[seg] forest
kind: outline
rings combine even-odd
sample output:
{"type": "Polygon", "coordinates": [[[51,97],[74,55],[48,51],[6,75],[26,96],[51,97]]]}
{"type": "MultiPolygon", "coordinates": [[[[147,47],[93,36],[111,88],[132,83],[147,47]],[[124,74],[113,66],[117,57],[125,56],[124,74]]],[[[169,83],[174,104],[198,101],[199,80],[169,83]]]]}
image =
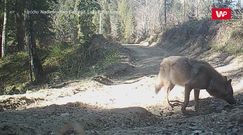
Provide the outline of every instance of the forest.
{"type": "Polygon", "coordinates": [[[92,135],[127,134],[237,134],[243,133],[243,54],[243,0],[237,0],[0,0],[0,124],[0,134],[29,135],[55,134],[60,135],[72,134],[83,135],[88,134],[92,135]],[[187,115],[180,110],[185,96],[184,87],[176,86],[166,97],[166,88],[162,88],[158,94],[154,91],[160,67],[161,60],[169,56],[184,56],[191,59],[201,60],[207,62],[218,72],[232,81],[233,94],[236,101],[236,105],[230,105],[226,102],[215,97],[203,90],[200,92],[199,111],[194,111],[193,107],[196,99],[192,97],[189,103],[187,115]],[[212,8],[231,9],[230,20],[212,20],[212,8]],[[175,106],[171,108],[166,101],[168,97],[173,100],[175,106]]]}
{"type": "Polygon", "coordinates": [[[149,40],[149,43],[155,41],[162,32],[172,27],[178,26],[190,20],[199,20],[210,16],[210,1],[198,1],[195,3],[188,1],[165,1],[157,0],[151,1],[139,0],[123,1],[111,0],[98,1],[92,0],[88,1],[84,0],[76,1],[75,0],[69,1],[64,0],[56,1],[31,1],[1,0],[1,18],[0,22],[1,26],[1,50],[2,64],[7,66],[1,70],[1,79],[5,86],[1,93],[8,93],[7,86],[18,83],[21,79],[21,85],[27,82],[41,82],[48,79],[48,76],[61,76],[56,74],[60,74],[63,76],[74,76],[69,74],[76,74],[76,77],[82,77],[81,68],[85,68],[85,61],[92,62],[88,60],[88,53],[89,43],[94,35],[101,34],[108,39],[114,41],[122,43],[139,43],[142,41],[149,40]],[[75,66],[77,69],[67,69],[74,65],[75,61],[69,60],[64,64],[60,64],[60,61],[65,54],[69,56],[68,52],[79,48],[82,54],[74,57],[78,57],[82,62],[75,66]],[[18,68],[18,72],[16,76],[17,82],[13,79],[8,78],[8,72],[16,71],[18,68]],[[12,66],[9,61],[17,61],[12,66]],[[53,73],[55,69],[62,70],[57,72],[53,73]],[[4,71],[6,69],[9,71],[4,71]]]}

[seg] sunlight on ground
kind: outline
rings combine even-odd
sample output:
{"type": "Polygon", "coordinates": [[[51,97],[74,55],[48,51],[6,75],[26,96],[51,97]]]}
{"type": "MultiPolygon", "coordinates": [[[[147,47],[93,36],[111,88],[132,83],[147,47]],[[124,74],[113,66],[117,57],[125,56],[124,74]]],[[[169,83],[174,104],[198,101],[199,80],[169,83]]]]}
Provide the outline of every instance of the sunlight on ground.
{"type": "Polygon", "coordinates": [[[122,107],[139,106],[154,105],[152,104],[160,103],[164,98],[165,97],[164,92],[161,92],[157,95],[155,94],[154,89],[154,80],[155,79],[147,77],[135,83],[127,84],[114,85],[110,86],[105,86],[98,88],[79,93],[73,96],[61,98],[56,101],[55,100],[56,104],[65,104],[70,101],[75,102],[80,102],[87,103],[93,105],[98,105],[107,108],[117,108],[122,107]]]}
{"type": "MultiPolygon", "coordinates": [[[[76,102],[80,102],[105,108],[119,108],[136,106],[139,107],[146,107],[160,105],[164,106],[168,106],[166,99],[166,91],[163,87],[158,94],[155,94],[154,85],[155,81],[155,77],[151,78],[152,77],[143,77],[138,81],[134,82],[130,81],[132,83],[126,84],[112,85],[106,86],[108,85],[102,85],[98,83],[93,81],[89,81],[82,83],[72,83],[71,85],[58,89],[46,89],[35,92],[30,92],[26,94],[20,95],[10,96],[13,97],[18,97],[20,96],[30,98],[39,98],[44,100],[39,103],[32,106],[33,107],[40,106],[46,106],[54,104],[60,105],[70,103],[76,102]],[[76,95],[74,92],[77,90],[76,95]]],[[[184,88],[179,86],[175,86],[173,90],[170,92],[169,97],[170,100],[175,100],[184,101],[184,88]]],[[[243,90],[243,81],[241,78],[241,81],[232,85],[235,92],[243,90]]],[[[206,98],[211,96],[204,90],[200,90],[200,99],[206,98]]],[[[228,65],[229,66],[221,67],[217,70],[221,70],[223,69],[228,71],[232,69],[232,67],[228,65]]],[[[194,100],[194,95],[193,90],[190,95],[190,100],[194,100]]],[[[1,100],[11,97],[6,95],[4,96],[0,96],[1,100]]]]}
{"type": "Polygon", "coordinates": [[[243,66],[243,62],[237,59],[236,60],[232,60],[234,61],[229,64],[221,67],[216,68],[216,70],[222,73],[227,72],[235,71],[241,69],[243,66]]]}
{"type": "MultiPolygon", "coordinates": [[[[156,105],[164,106],[168,106],[166,99],[166,90],[162,88],[158,94],[155,94],[154,89],[154,85],[155,79],[148,77],[143,77],[142,79],[134,83],[127,84],[111,85],[110,86],[100,85],[94,82],[90,82],[86,85],[91,85],[87,88],[80,87],[79,89],[80,84],[76,84],[59,89],[55,89],[41,90],[37,92],[32,92],[22,95],[23,96],[29,98],[40,98],[45,100],[42,102],[28,107],[46,106],[54,104],[61,105],[69,103],[80,102],[105,108],[115,108],[132,107],[136,106],[137,107],[141,107],[158,106],[156,105]],[[81,90],[76,95],[72,91],[77,89],[81,90]],[[85,91],[81,91],[84,89],[86,89],[85,91]]],[[[179,86],[175,86],[173,90],[170,92],[169,97],[170,100],[175,100],[184,101],[184,88],[179,86]]],[[[243,86],[243,79],[241,82],[237,84],[233,87],[235,91],[242,90],[243,86]]],[[[210,96],[205,90],[200,90],[200,99],[206,98],[210,96]]],[[[190,95],[190,100],[194,100],[194,95],[193,90],[190,95]]],[[[5,99],[9,96],[1,96],[1,99],[5,99]]],[[[18,95],[15,96],[18,97],[18,95]]]]}
{"type": "MultiPolygon", "coordinates": [[[[60,104],[58,105],[65,104],[71,102],[81,102],[86,103],[92,105],[97,105],[101,107],[108,108],[117,108],[137,106],[142,107],[146,107],[155,105],[159,105],[168,106],[166,99],[166,92],[167,91],[162,88],[160,92],[156,95],[154,91],[154,78],[144,77],[143,79],[135,83],[127,84],[114,85],[108,86],[103,86],[99,88],[96,88],[82,92],[78,93],[78,94],[66,97],[60,98],[59,98],[54,101],[49,102],[49,104],[60,104]]],[[[175,86],[175,88],[170,92],[169,97],[170,100],[175,100],[184,101],[184,88],[179,86],[175,86]]],[[[206,98],[211,96],[205,91],[207,90],[201,90],[200,93],[200,99],[206,98]]],[[[193,90],[190,95],[190,100],[194,100],[194,97],[193,90]]],[[[242,86],[242,82],[235,86],[237,87],[242,86]]]]}
{"type": "MultiPolygon", "coordinates": [[[[98,88],[78,93],[78,94],[71,96],[67,97],[59,98],[56,100],[49,103],[50,104],[65,104],[69,102],[81,102],[86,103],[92,105],[97,105],[106,108],[118,108],[136,106],[145,107],[153,105],[163,104],[163,106],[167,106],[166,97],[166,91],[162,88],[160,92],[156,95],[154,91],[154,78],[144,77],[143,79],[135,83],[129,84],[114,85],[110,86],[105,86],[98,88]]],[[[179,86],[176,86],[171,92],[169,96],[170,101],[171,100],[178,100],[183,101],[184,95],[184,88],[179,86]]],[[[207,91],[202,91],[200,95],[200,98],[204,98],[210,96],[205,92],[207,91]]],[[[193,95],[194,95],[192,90],[191,95],[191,100],[195,99],[194,98],[193,95]]]]}
{"type": "Polygon", "coordinates": [[[241,81],[237,84],[235,84],[233,88],[235,92],[239,92],[239,91],[243,92],[243,79],[241,79],[241,81]]]}

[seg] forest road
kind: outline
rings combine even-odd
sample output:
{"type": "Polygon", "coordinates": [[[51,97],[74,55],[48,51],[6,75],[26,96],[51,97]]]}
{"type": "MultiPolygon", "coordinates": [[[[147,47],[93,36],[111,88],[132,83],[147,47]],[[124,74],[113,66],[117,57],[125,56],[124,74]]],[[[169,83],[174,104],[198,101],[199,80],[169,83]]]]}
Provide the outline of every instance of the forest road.
{"type": "MultiPolygon", "coordinates": [[[[123,80],[120,83],[112,85],[105,85],[92,80],[82,80],[72,81],[61,87],[55,88],[48,88],[35,91],[29,91],[25,94],[15,95],[4,95],[0,96],[0,134],[29,135],[51,135],[56,134],[66,123],[74,122],[80,124],[79,127],[84,129],[87,135],[126,135],[142,134],[146,135],[177,134],[233,134],[231,133],[239,134],[243,132],[242,124],[243,118],[243,103],[242,86],[243,82],[240,73],[242,66],[242,58],[236,58],[226,65],[222,65],[216,69],[227,75],[235,74],[231,77],[234,81],[233,87],[238,93],[235,94],[239,104],[234,106],[230,106],[222,100],[211,98],[203,89],[200,95],[200,104],[199,111],[195,113],[193,106],[193,94],[191,94],[191,101],[188,108],[190,115],[183,115],[180,110],[180,106],[176,106],[173,110],[169,107],[166,101],[166,93],[163,89],[157,94],[155,94],[154,87],[156,76],[159,70],[159,64],[162,58],[169,55],[177,55],[171,54],[160,48],[144,46],[135,44],[124,44],[123,46],[129,49],[133,58],[134,69],[128,75],[135,79],[123,80]]],[[[184,88],[177,86],[171,91],[169,99],[183,101],[184,93],[184,88]]],[[[208,57],[208,61],[215,60],[217,56],[208,57]]]]}
{"type": "Polygon", "coordinates": [[[144,76],[145,75],[153,75],[158,73],[159,69],[159,65],[162,59],[163,58],[168,55],[168,52],[162,48],[156,47],[143,46],[139,44],[123,44],[123,46],[131,50],[132,53],[131,53],[135,63],[136,67],[135,76],[138,75],[144,76]]]}

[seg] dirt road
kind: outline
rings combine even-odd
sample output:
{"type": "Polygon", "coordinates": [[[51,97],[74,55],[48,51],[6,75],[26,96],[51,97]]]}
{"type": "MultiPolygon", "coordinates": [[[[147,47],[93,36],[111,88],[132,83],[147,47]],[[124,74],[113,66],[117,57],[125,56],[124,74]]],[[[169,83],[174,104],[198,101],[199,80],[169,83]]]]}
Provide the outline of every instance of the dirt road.
{"type": "MultiPolygon", "coordinates": [[[[104,85],[91,80],[84,80],[72,81],[60,88],[45,89],[34,92],[29,92],[25,94],[12,96],[0,96],[0,103],[1,107],[0,118],[0,134],[12,134],[29,135],[43,134],[47,135],[56,134],[65,123],[72,122],[76,122],[80,124],[80,128],[83,127],[87,135],[106,135],[143,134],[145,135],[152,134],[156,135],[167,134],[238,134],[243,133],[243,96],[241,93],[243,81],[241,76],[236,76],[237,72],[232,71],[240,71],[243,66],[239,58],[234,58],[226,65],[222,65],[216,68],[225,74],[232,75],[233,80],[235,77],[234,87],[238,104],[234,106],[230,106],[226,103],[218,99],[212,98],[205,92],[201,92],[200,111],[195,113],[192,106],[187,108],[191,113],[184,115],[180,113],[180,106],[176,107],[172,111],[165,101],[165,92],[162,90],[157,96],[154,92],[154,80],[159,68],[159,64],[162,58],[172,54],[161,48],[136,45],[123,45],[130,50],[133,58],[132,64],[135,68],[129,72],[129,77],[124,78],[133,78],[128,80],[122,80],[118,83],[113,85],[104,85]]],[[[183,88],[176,86],[170,94],[170,99],[183,101],[183,88]]],[[[204,58],[210,61],[216,60],[212,57],[204,58]]],[[[193,105],[193,96],[191,96],[192,101],[189,105],[193,105]]]]}

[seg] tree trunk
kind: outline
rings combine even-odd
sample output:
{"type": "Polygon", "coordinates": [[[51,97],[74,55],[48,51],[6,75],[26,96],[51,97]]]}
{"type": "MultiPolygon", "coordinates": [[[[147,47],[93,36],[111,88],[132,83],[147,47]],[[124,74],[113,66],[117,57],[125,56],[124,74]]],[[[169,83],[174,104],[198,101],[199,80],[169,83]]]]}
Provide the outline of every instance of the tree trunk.
{"type": "Polygon", "coordinates": [[[1,50],[1,57],[4,57],[5,53],[6,38],[6,31],[7,17],[7,0],[4,0],[4,16],[3,21],[2,36],[2,40],[1,45],[2,43],[1,50]]]}
{"type": "Polygon", "coordinates": [[[164,0],[164,18],[165,28],[166,30],[167,20],[167,5],[165,4],[167,4],[166,1],[167,0],[164,0]]]}
{"type": "Polygon", "coordinates": [[[184,0],[183,3],[183,11],[184,23],[186,20],[186,1],[184,0]]]}
{"type": "MultiPolygon", "coordinates": [[[[27,20],[27,31],[28,45],[30,61],[30,74],[31,76],[33,72],[34,77],[34,81],[33,78],[31,81],[38,83],[43,81],[43,69],[41,63],[41,62],[37,53],[36,46],[35,32],[33,28],[33,19],[31,13],[27,16],[26,22],[27,20]]],[[[29,4],[29,10],[31,10],[32,9],[31,0],[30,0],[28,4],[29,4]]]]}
{"type": "MultiPolygon", "coordinates": [[[[1,33],[0,31],[0,49],[2,46],[2,29],[0,29],[1,33]]],[[[0,52],[0,58],[1,56],[1,50],[0,52]]],[[[0,20],[0,22],[1,22],[1,21],[0,20]]]]}
{"type": "Polygon", "coordinates": [[[17,45],[18,51],[23,51],[25,46],[24,37],[25,39],[24,23],[24,14],[25,0],[16,0],[16,29],[17,45]]]}

